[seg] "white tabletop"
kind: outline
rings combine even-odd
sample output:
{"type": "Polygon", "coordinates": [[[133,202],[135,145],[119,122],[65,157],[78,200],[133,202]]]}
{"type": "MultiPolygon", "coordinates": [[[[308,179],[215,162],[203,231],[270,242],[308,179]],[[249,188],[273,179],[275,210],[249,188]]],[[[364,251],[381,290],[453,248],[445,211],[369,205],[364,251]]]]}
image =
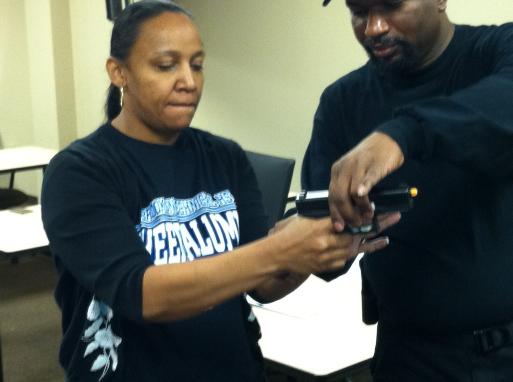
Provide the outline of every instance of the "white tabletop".
{"type": "Polygon", "coordinates": [[[317,376],[325,376],[371,358],[374,352],[376,326],[366,326],[361,319],[361,277],[357,259],[348,273],[328,283],[314,276],[310,277],[301,287],[280,301],[260,307],[252,308],[261,325],[262,335],[260,345],[265,358],[308,373],[317,376]]]}
{"type": "Polygon", "coordinates": [[[14,148],[0,149],[0,172],[7,172],[15,170],[22,170],[24,169],[44,167],[48,164],[50,160],[57,152],[56,150],[32,146],[23,146],[14,148]]]}
{"type": "Polygon", "coordinates": [[[22,208],[16,208],[0,211],[0,251],[8,254],[46,247],[48,244],[48,240],[44,230],[41,218],[41,212],[40,205],[35,205],[22,208]]]}

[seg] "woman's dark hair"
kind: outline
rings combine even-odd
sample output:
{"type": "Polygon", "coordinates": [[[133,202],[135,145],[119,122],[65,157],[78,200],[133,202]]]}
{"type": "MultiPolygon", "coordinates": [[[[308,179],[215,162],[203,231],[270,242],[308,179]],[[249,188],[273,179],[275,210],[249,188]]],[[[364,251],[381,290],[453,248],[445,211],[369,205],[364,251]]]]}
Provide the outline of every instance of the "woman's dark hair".
{"type": "MultiPolygon", "coordinates": [[[[180,13],[185,15],[192,19],[191,13],[169,0],[143,0],[131,4],[126,7],[115,20],[112,31],[110,49],[110,56],[120,61],[125,61],[128,57],[132,48],[136,41],[139,34],[141,24],[151,18],[156,17],[165,12],[180,13]]],[[[121,107],[120,103],[121,95],[120,89],[110,83],[107,99],[105,106],[105,113],[109,121],[115,118],[121,111],[121,107]]]]}

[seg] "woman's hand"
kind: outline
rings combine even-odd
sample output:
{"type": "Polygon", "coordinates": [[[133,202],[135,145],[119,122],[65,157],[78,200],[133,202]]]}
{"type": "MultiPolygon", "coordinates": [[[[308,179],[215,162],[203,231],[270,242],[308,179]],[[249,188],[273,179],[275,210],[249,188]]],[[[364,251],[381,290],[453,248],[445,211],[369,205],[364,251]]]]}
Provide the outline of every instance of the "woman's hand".
{"type": "MultiPolygon", "coordinates": [[[[277,250],[274,255],[281,269],[289,272],[302,274],[317,273],[336,270],[344,266],[347,260],[354,257],[361,252],[372,252],[384,248],[388,243],[388,238],[384,237],[373,238],[375,235],[356,235],[335,232],[330,218],[316,219],[311,219],[298,216],[293,216],[278,223],[270,232],[276,243],[277,250]],[[370,237],[372,240],[367,241],[370,237]]],[[[378,225],[382,231],[400,220],[400,213],[381,215],[378,219],[378,225]]]]}

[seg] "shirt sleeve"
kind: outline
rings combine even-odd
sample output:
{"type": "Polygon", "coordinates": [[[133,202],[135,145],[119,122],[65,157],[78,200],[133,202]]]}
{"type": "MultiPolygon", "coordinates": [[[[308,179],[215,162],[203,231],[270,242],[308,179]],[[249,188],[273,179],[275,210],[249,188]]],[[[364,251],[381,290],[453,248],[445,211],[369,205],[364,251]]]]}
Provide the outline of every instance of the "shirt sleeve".
{"type": "MultiPolygon", "coordinates": [[[[315,114],[312,135],[303,160],[301,175],[301,185],[304,190],[323,190],[328,189],[331,176],[331,166],[341,155],[348,150],[347,143],[341,139],[341,131],[344,131],[343,127],[339,121],[341,121],[341,116],[336,114],[342,112],[342,108],[336,104],[341,104],[340,98],[333,94],[333,89],[329,86],[323,93],[318,107],[315,114]]],[[[316,276],[326,281],[330,281],[344,274],[349,270],[355,259],[349,259],[344,267],[338,270],[316,274],[316,276]]]]}
{"type": "Polygon", "coordinates": [[[98,165],[98,160],[88,164],[89,159],[75,153],[68,149],[53,159],[45,173],[42,194],[42,218],[53,255],[57,257],[69,273],[75,278],[79,285],[106,303],[120,315],[133,320],[142,320],[142,280],[145,269],[151,265],[151,261],[136,231],[134,223],[124,205],[119,190],[115,185],[116,173],[108,171],[108,166],[98,165]]]}
{"type": "Polygon", "coordinates": [[[339,114],[343,112],[342,101],[340,97],[335,92],[333,87],[328,87],[322,94],[319,105],[314,116],[313,127],[311,137],[306,151],[303,160],[301,172],[301,188],[308,190],[323,190],[328,188],[331,176],[331,169],[332,165],[342,154],[348,150],[347,143],[341,137],[345,130],[341,123],[342,118],[339,114]]]}
{"type": "Polygon", "coordinates": [[[483,60],[491,60],[491,72],[476,83],[450,95],[426,100],[397,110],[394,118],[379,126],[377,130],[386,133],[398,142],[406,158],[425,160],[435,159],[447,161],[494,178],[510,177],[513,173],[513,24],[506,24],[497,28],[481,42],[483,60]]]}

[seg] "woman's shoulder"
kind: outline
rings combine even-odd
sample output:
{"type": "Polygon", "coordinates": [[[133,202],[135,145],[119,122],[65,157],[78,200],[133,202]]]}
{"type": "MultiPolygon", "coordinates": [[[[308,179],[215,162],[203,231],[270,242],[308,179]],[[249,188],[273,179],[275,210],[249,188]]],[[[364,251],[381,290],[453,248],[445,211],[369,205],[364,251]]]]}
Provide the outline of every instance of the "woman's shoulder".
{"type": "Polygon", "coordinates": [[[78,169],[96,171],[105,166],[107,162],[108,152],[113,146],[109,139],[107,132],[107,125],[104,124],[88,135],[82,138],[75,140],[56,154],[49,163],[46,173],[50,174],[56,171],[76,170],[78,169]]]}
{"type": "Polygon", "coordinates": [[[205,130],[193,127],[189,127],[187,131],[188,138],[193,140],[208,148],[218,151],[227,151],[231,153],[236,154],[243,151],[242,147],[235,140],[218,135],[205,130]]]}

